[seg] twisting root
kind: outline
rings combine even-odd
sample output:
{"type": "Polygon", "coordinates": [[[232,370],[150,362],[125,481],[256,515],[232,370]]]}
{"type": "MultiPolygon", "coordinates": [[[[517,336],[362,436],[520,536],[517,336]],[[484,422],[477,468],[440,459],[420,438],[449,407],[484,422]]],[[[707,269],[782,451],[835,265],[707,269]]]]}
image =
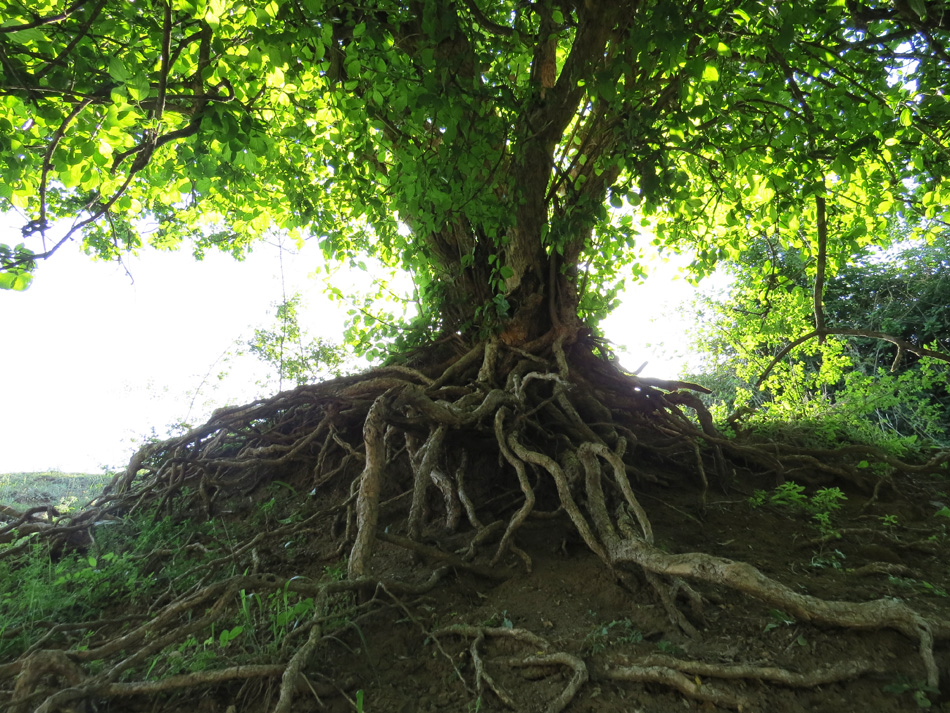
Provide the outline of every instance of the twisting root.
{"type": "Polygon", "coordinates": [[[441,453],[442,443],[446,433],[446,428],[445,424],[441,424],[433,429],[417,457],[419,461],[418,467],[414,469],[414,484],[409,519],[409,537],[418,540],[421,534],[424,502],[427,490],[441,453]]]}
{"type": "Polygon", "coordinates": [[[603,562],[608,563],[607,554],[597,541],[590,527],[571,493],[569,484],[561,467],[551,458],[541,453],[528,450],[518,440],[514,433],[508,435],[507,443],[511,450],[522,460],[542,467],[551,475],[555,482],[561,503],[577,530],[588,546],[603,562]]]}
{"type": "Polygon", "coordinates": [[[292,709],[294,696],[302,668],[317,647],[321,637],[321,628],[318,621],[312,621],[310,627],[310,632],[306,643],[296,651],[286,667],[282,675],[278,702],[273,713],[289,713],[292,709]]]}
{"type": "Polygon", "coordinates": [[[645,542],[628,539],[614,544],[610,549],[611,558],[615,563],[632,562],[651,572],[689,578],[729,587],[777,607],[803,621],[824,623],[846,628],[863,629],[891,628],[919,641],[919,650],[925,669],[927,684],[935,689],[940,681],[933,653],[933,629],[929,622],[902,602],[892,599],[881,599],[865,602],[846,602],[820,599],[809,595],[800,594],[766,576],[749,564],[698,553],[675,555],[667,554],[645,542]]]}
{"type": "Polygon", "coordinates": [[[508,410],[502,406],[496,413],[494,421],[494,431],[499,448],[506,461],[513,467],[517,475],[519,485],[524,496],[524,502],[522,506],[511,518],[491,563],[493,565],[497,564],[511,544],[511,539],[514,533],[523,523],[534,507],[535,501],[535,495],[527,477],[523,461],[515,457],[508,445],[504,433],[504,421],[508,410]]]}
{"type": "Polygon", "coordinates": [[[847,662],[806,673],[798,673],[775,667],[764,667],[749,665],[725,665],[682,660],[666,656],[653,655],[636,662],[617,660],[610,662],[602,673],[606,679],[621,681],[636,681],[646,683],[660,683],[674,688],[690,698],[741,710],[748,710],[754,706],[754,700],[746,696],[738,694],[700,677],[730,680],[750,680],[767,681],[785,686],[809,688],[851,679],[861,676],[880,672],[880,668],[867,662],[847,662]]]}
{"type": "Polygon", "coordinates": [[[752,705],[750,700],[723,689],[714,684],[700,682],[695,678],[690,677],[673,668],[655,665],[629,665],[606,670],[606,677],[612,680],[633,681],[644,683],[656,683],[671,687],[690,698],[740,710],[747,709],[752,705]]]}
{"type": "Polygon", "coordinates": [[[565,652],[548,652],[552,645],[545,639],[524,629],[512,628],[480,627],[461,625],[455,625],[436,631],[434,635],[453,635],[474,638],[470,649],[476,669],[476,681],[485,683],[499,698],[505,705],[514,710],[524,710],[530,707],[525,704],[518,705],[507,693],[500,689],[487,672],[477,646],[487,637],[509,638],[530,646],[537,653],[519,657],[502,657],[495,659],[497,663],[515,668],[522,667],[535,667],[564,666],[572,670],[572,676],[560,694],[546,704],[543,710],[547,713],[559,713],[567,707],[589,678],[587,667],[583,660],[565,652]]]}
{"type": "Polygon", "coordinates": [[[383,471],[386,463],[386,453],[384,441],[384,433],[386,409],[386,396],[384,393],[375,400],[366,417],[364,428],[364,441],[366,445],[365,465],[360,481],[359,496],[357,502],[357,534],[350,556],[348,566],[348,575],[351,579],[363,576],[367,571],[376,533],[379,510],[379,498],[383,471]]]}
{"type": "Polygon", "coordinates": [[[479,649],[485,638],[485,632],[480,630],[470,645],[470,650],[475,670],[476,689],[480,695],[486,685],[507,707],[513,710],[518,710],[518,705],[507,692],[498,685],[486,670],[484,662],[479,649]]]}

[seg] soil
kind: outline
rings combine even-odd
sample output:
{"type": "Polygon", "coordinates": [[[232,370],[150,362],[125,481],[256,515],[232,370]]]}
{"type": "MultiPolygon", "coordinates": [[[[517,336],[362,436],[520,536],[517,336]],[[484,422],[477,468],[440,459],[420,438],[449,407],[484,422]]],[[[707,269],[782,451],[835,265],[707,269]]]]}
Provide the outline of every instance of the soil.
{"type": "MultiPolygon", "coordinates": [[[[537,645],[515,639],[520,632],[530,632],[550,642],[549,652],[566,652],[585,660],[591,677],[565,710],[574,713],[719,711],[731,709],[691,699],[666,685],[610,680],[608,671],[621,665],[657,662],[661,656],[720,664],[772,666],[803,674],[850,661],[869,661],[877,671],[842,682],[799,688],[748,680],[716,681],[698,675],[686,677],[698,684],[724,687],[749,701],[738,709],[776,712],[915,711],[922,707],[950,709],[947,683],[942,693],[926,692],[916,642],[890,630],[846,631],[808,625],[737,593],[697,586],[704,599],[702,613],[691,613],[685,599],[677,602],[701,632],[691,640],[671,624],[653,589],[636,573],[619,582],[573,532],[565,517],[531,520],[518,532],[517,543],[531,558],[531,571],[514,555],[508,559],[510,578],[499,582],[457,570],[423,596],[394,598],[377,591],[381,604],[331,637],[306,671],[310,689],[296,696],[293,711],[428,713],[452,711],[541,711],[566,688],[572,672],[563,665],[514,666],[512,659],[534,653],[537,645]],[[496,685],[511,698],[507,706],[487,686],[477,691],[471,638],[443,631],[454,625],[491,628],[477,650],[496,685]]],[[[652,520],[658,545],[671,552],[700,551],[747,562],[799,592],[837,600],[864,601],[885,597],[900,598],[925,615],[950,616],[950,572],[946,557],[950,519],[934,515],[948,500],[945,483],[922,479],[882,490],[876,502],[860,492],[847,492],[847,502],[832,520],[838,535],[824,541],[807,514],[772,506],[752,507],[748,500],[754,489],[769,486],[760,482],[735,483],[726,493],[703,493],[696,489],[639,488],[639,495],[652,520]]],[[[200,703],[200,711],[223,712],[268,710],[276,699],[276,683],[257,683],[210,692],[200,703]]],[[[404,579],[415,570],[420,581],[432,568],[400,547],[381,543],[372,561],[372,576],[404,579]]],[[[317,538],[289,563],[299,575],[315,575],[340,561],[327,554],[335,545],[317,538]]],[[[936,654],[943,682],[950,680],[950,649],[939,642],[936,654]]],[[[195,700],[172,699],[163,710],[194,710],[195,700]]]]}

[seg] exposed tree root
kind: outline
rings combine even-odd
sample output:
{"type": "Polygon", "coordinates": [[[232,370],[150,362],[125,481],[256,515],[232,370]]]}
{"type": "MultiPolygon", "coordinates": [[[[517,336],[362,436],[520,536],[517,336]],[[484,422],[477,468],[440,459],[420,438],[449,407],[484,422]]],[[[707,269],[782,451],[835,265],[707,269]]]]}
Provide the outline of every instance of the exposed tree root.
{"type": "Polygon", "coordinates": [[[880,671],[879,667],[866,662],[849,662],[805,673],[798,673],[775,667],[764,667],[748,665],[724,665],[676,659],[671,657],[654,655],[633,663],[616,661],[608,665],[603,672],[604,677],[611,680],[634,681],[646,683],[659,683],[674,688],[690,698],[741,710],[751,710],[756,708],[755,698],[739,691],[732,691],[718,684],[699,678],[733,680],[741,679],[775,683],[783,686],[809,688],[850,679],[880,671]]]}
{"type": "Polygon", "coordinates": [[[551,646],[547,640],[526,630],[513,628],[479,627],[456,625],[434,632],[436,636],[449,634],[473,639],[470,650],[476,673],[476,687],[480,694],[486,686],[508,707],[514,710],[543,710],[547,713],[559,713],[566,708],[589,678],[587,667],[583,660],[565,652],[550,652],[551,646]],[[529,646],[534,653],[519,657],[499,657],[495,663],[513,668],[534,667],[544,668],[562,666],[571,670],[572,674],[566,686],[558,696],[540,707],[524,702],[517,702],[497,684],[487,671],[480,647],[487,637],[511,639],[529,646]]]}
{"type": "MultiPolygon", "coordinates": [[[[313,496],[299,518],[235,532],[198,569],[173,579],[155,599],[146,620],[103,625],[87,648],[31,650],[0,667],[0,678],[18,675],[13,701],[23,710],[53,711],[70,701],[118,698],[260,678],[277,685],[276,711],[290,711],[317,651],[335,637],[331,600],[347,592],[359,596],[346,604],[349,617],[365,616],[393,604],[417,621],[395,594],[419,594],[432,588],[449,569],[497,580],[517,575],[501,566],[514,554],[530,572],[531,559],[518,540],[528,519],[563,512],[585,545],[622,581],[644,575],[674,625],[691,637],[700,638],[704,603],[689,581],[735,591],[790,613],[803,622],[857,630],[892,628],[917,643],[923,677],[931,688],[940,684],[933,642],[950,637],[950,622],[923,616],[898,600],[828,601],[789,589],[749,564],[701,553],[669,553],[655,546],[651,521],[636,492],[640,480],[658,481],[655,470],[684,473],[707,489],[711,480],[727,478],[733,462],[779,474],[805,461],[838,478],[855,479],[860,448],[805,453],[777,444],[749,444],[721,437],[704,408],[680,383],[659,385],[619,371],[581,342],[566,347],[556,338],[546,352],[531,353],[491,340],[434,368],[391,367],[294,390],[246,406],[218,411],[209,422],[177,438],[144,447],[91,507],[77,516],[40,522],[33,514],[1,513],[9,522],[0,537],[33,533],[60,548],[94,547],[98,527],[131,513],[152,512],[156,518],[199,514],[224,526],[240,507],[260,509],[254,493],[269,482],[287,481],[313,496]],[[313,598],[310,613],[274,652],[274,663],[234,666],[144,680],[150,661],[217,626],[219,631],[254,596],[258,602],[277,592],[313,598]],[[296,537],[335,536],[337,551],[348,552],[346,580],[318,582],[289,572],[268,574],[270,552],[296,537]],[[409,551],[427,580],[378,578],[380,546],[409,551]],[[60,689],[48,693],[39,682],[56,676],[60,689]],[[88,668],[93,660],[105,663],[95,675],[88,668]],[[690,605],[686,612],[678,607],[681,594],[690,605]]],[[[660,683],[692,698],[735,708],[751,706],[750,696],[698,678],[751,679],[788,686],[815,686],[875,671],[869,663],[799,674],[775,668],[690,662],[655,657],[606,667],[607,679],[660,683]]],[[[476,692],[491,693],[512,710],[520,707],[489,670],[484,648],[491,639],[515,640],[529,649],[524,656],[495,657],[492,665],[569,672],[564,689],[544,710],[565,710],[589,678],[586,662],[524,629],[454,626],[433,634],[468,638],[476,692]]],[[[893,469],[945,469],[943,456],[922,467],[885,459],[893,469]]],[[[23,548],[20,542],[0,552],[0,558],[23,548]]],[[[211,551],[194,542],[195,555],[211,551]]]]}

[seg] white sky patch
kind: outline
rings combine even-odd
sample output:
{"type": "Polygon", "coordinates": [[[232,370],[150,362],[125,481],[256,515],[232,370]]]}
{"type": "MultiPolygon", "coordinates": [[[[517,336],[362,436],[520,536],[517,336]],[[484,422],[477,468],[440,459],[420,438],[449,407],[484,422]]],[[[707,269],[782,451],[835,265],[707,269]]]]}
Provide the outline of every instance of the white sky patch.
{"type": "Polygon", "coordinates": [[[663,379],[676,379],[689,367],[689,346],[688,339],[695,317],[687,307],[698,289],[689,283],[680,272],[692,259],[688,256],[659,256],[652,247],[645,249],[646,256],[644,266],[648,274],[644,281],[629,286],[620,296],[623,303],[601,323],[602,330],[615,347],[622,365],[631,372],[647,362],[639,375],[663,379]]]}
{"type": "MultiPolygon", "coordinates": [[[[0,472],[57,470],[83,472],[123,467],[142,438],[151,434],[166,435],[168,425],[181,421],[202,422],[215,406],[245,403],[263,395],[258,384],[265,370],[250,357],[228,362],[219,359],[252,336],[255,327],[273,326],[273,305],[283,300],[278,248],[261,242],[244,262],[211,251],[197,263],[187,250],[171,253],[143,250],[141,256],[123,260],[132,278],[118,264],[93,261],[68,244],[39,267],[32,287],[24,293],[0,291],[4,346],[0,353],[0,371],[3,375],[3,407],[0,411],[0,472]]],[[[602,326],[629,370],[648,360],[643,376],[677,378],[685,364],[685,336],[692,317],[681,306],[696,290],[674,273],[686,259],[667,264],[654,257],[647,266],[654,275],[622,296],[623,304],[602,326]]],[[[341,342],[348,307],[323,296],[320,281],[309,276],[324,262],[315,240],[309,241],[297,255],[283,258],[284,287],[287,297],[300,290],[304,301],[300,324],[311,336],[341,342]]],[[[18,243],[18,217],[6,216],[0,224],[0,242],[18,243]]],[[[340,271],[335,278],[356,285],[364,278],[340,271]]]]}

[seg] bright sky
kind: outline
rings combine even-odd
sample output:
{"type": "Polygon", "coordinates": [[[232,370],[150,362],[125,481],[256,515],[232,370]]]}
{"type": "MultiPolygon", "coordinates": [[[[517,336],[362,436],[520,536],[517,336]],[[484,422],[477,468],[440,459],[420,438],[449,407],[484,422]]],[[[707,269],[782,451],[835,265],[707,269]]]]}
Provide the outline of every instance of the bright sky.
{"type": "MultiPolygon", "coordinates": [[[[252,336],[254,328],[273,325],[273,304],[282,301],[279,249],[262,243],[241,263],[228,256],[209,252],[203,262],[196,262],[188,251],[165,253],[150,251],[124,262],[128,272],[115,263],[95,262],[69,244],[40,266],[32,286],[23,293],[0,290],[0,312],[4,347],[0,353],[0,371],[3,375],[3,407],[0,411],[0,472],[59,470],[89,473],[124,466],[138,443],[154,431],[164,437],[168,425],[185,419],[198,424],[216,405],[244,403],[258,397],[261,371],[254,372],[252,358],[229,364],[219,361],[222,354],[252,336]],[[219,382],[217,373],[230,369],[229,377],[219,382]]],[[[621,360],[630,370],[649,360],[643,375],[665,378],[677,377],[685,362],[684,334],[690,320],[679,305],[694,292],[684,280],[675,277],[677,267],[654,260],[650,268],[658,270],[647,283],[629,290],[622,305],[604,325],[607,336],[621,349],[621,360]]],[[[322,261],[317,246],[309,242],[298,255],[283,258],[284,280],[288,296],[300,289],[307,303],[302,326],[312,335],[339,341],[345,319],[345,308],[323,296],[319,280],[308,277],[322,261]]],[[[0,215],[0,242],[18,243],[19,218],[0,215]]]]}

